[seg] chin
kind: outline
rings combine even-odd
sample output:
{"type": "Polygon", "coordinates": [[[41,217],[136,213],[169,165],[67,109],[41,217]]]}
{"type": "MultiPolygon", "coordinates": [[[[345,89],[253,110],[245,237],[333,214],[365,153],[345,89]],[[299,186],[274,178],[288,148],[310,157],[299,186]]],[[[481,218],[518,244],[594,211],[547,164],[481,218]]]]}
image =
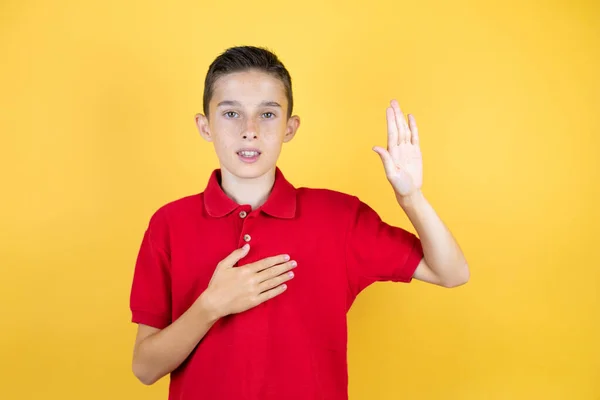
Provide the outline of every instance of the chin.
{"type": "Polygon", "coordinates": [[[258,178],[265,175],[270,171],[275,169],[275,165],[265,165],[265,163],[259,162],[252,164],[247,164],[238,161],[234,163],[234,165],[227,166],[225,167],[230,174],[236,177],[244,179],[253,179],[258,178]]]}

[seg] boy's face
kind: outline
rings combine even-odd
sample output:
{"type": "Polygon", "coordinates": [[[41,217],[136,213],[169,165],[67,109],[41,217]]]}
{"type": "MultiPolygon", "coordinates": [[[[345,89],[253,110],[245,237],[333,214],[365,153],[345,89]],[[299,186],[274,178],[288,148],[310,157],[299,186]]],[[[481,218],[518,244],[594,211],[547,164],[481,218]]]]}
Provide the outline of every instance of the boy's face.
{"type": "Polygon", "coordinates": [[[201,135],[208,141],[213,142],[222,170],[239,178],[252,179],[274,171],[283,143],[289,141],[294,137],[300,122],[297,116],[287,118],[288,103],[283,83],[277,78],[262,72],[252,70],[228,74],[221,77],[215,82],[213,94],[209,104],[209,116],[198,114],[195,119],[201,135]]]}

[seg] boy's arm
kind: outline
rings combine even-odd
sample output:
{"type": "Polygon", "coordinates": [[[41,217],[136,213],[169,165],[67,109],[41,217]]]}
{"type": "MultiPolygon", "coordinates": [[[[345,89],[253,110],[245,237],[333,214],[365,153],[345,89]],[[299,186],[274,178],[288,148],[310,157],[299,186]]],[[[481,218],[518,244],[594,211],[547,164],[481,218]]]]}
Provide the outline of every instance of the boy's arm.
{"type": "Polygon", "coordinates": [[[171,324],[162,330],[148,325],[139,324],[134,350],[132,368],[135,376],[144,384],[151,385],[177,368],[190,354],[218,319],[230,314],[239,313],[256,306],[284,292],[287,287],[285,283],[294,277],[289,271],[297,266],[295,261],[290,261],[288,255],[280,255],[263,259],[239,268],[233,268],[249,252],[249,244],[234,251],[217,265],[207,288],[197,299],[187,311],[171,324]]]}
{"type": "Polygon", "coordinates": [[[393,100],[387,110],[388,145],[387,150],[380,147],[374,147],[374,151],[379,154],[383,162],[387,178],[393,187],[399,204],[406,213],[415,228],[423,246],[424,259],[420,262],[413,276],[417,279],[442,286],[451,287],[466,283],[469,278],[469,270],[467,262],[461,250],[448,229],[422,194],[421,190],[423,179],[422,157],[419,144],[419,136],[416,122],[413,116],[409,115],[407,123],[397,101],[393,100]]]}
{"type": "Polygon", "coordinates": [[[453,287],[461,285],[467,282],[470,274],[467,262],[459,246],[446,226],[420,191],[408,197],[398,198],[398,202],[414,226],[421,241],[424,257],[418,265],[413,277],[422,281],[446,287],[453,287]]]}
{"type": "Polygon", "coordinates": [[[207,307],[203,293],[181,317],[162,330],[143,324],[139,324],[135,343],[132,368],[135,376],[144,384],[151,385],[177,368],[189,355],[217,320],[216,314],[207,307]]]}

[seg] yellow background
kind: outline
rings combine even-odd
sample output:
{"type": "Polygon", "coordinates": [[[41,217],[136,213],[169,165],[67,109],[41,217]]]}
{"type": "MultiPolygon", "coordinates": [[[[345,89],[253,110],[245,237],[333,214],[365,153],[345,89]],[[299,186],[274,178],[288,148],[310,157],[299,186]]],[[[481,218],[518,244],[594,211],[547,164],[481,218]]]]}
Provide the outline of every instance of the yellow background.
{"type": "Polygon", "coordinates": [[[326,187],[358,195],[392,223],[412,229],[397,204],[372,146],[386,144],[385,108],[390,98],[397,97],[405,111],[414,113],[420,128],[425,167],[425,194],[455,234],[470,261],[472,276],[469,285],[452,290],[422,284],[377,284],[364,291],[349,314],[350,399],[600,399],[599,223],[600,7],[594,1],[494,2],[373,1],[369,2],[279,1],[9,1],[0,2],[1,258],[0,398],[5,399],[166,399],[167,378],[148,388],[137,382],[129,370],[135,327],[129,323],[128,295],[136,253],[151,212],[167,201],[202,190],[217,161],[210,145],[196,134],[193,117],[202,107],[203,78],[210,61],[228,46],[243,44],[267,46],[277,52],[291,72],[301,127],[297,138],[285,147],[279,166],[296,186],[326,187]]]}

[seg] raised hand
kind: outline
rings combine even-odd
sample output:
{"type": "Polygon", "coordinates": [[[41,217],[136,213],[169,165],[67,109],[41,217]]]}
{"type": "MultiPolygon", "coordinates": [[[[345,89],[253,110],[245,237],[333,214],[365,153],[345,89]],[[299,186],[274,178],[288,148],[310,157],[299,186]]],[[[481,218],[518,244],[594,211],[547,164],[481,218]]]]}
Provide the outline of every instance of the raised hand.
{"type": "Polygon", "coordinates": [[[210,282],[203,295],[206,304],[213,312],[217,319],[230,314],[240,313],[258,305],[286,291],[286,282],[293,278],[293,274],[290,270],[296,267],[296,261],[290,261],[288,255],[280,255],[263,259],[256,262],[238,267],[234,267],[240,260],[248,254],[249,245],[235,250],[217,265],[210,282]]]}
{"type": "Polygon", "coordinates": [[[379,154],[382,160],[387,178],[393,187],[398,197],[405,197],[416,193],[421,189],[423,181],[423,171],[422,156],[419,144],[419,137],[418,130],[414,116],[408,114],[408,124],[396,100],[392,100],[386,111],[387,117],[387,137],[388,141],[387,145],[387,149],[377,146],[372,149],[379,154]]]}

